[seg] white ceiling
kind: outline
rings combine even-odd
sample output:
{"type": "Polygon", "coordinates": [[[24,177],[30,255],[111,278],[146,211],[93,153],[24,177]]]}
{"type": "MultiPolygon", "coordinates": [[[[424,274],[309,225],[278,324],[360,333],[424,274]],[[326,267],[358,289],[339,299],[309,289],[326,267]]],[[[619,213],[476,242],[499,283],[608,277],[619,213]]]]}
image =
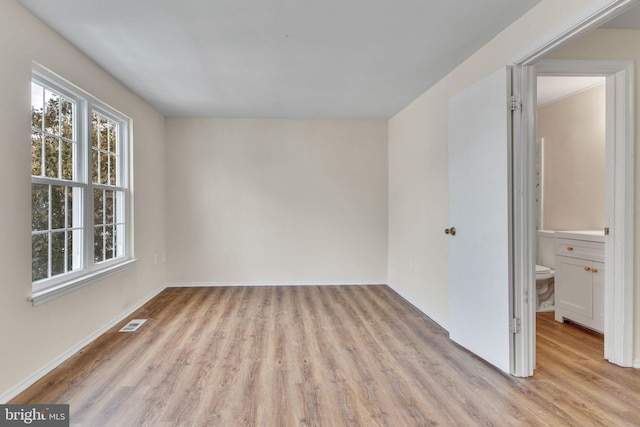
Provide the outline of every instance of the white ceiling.
{"type": "Polygon", "coordinates": [[[167,116],[214,117],[333,118],[390,118],[537,3],[540,0],[315,0],[22,0],[17,0],[23,5],[159,111],[167,116]]]}
{"type": "Polygon", "coordinates": [[[537,79],[537,105],[539,106],[562,99],[605,83],[605,77],[597,76],[594,77],[590,76],[540,76],[537,79]]]}

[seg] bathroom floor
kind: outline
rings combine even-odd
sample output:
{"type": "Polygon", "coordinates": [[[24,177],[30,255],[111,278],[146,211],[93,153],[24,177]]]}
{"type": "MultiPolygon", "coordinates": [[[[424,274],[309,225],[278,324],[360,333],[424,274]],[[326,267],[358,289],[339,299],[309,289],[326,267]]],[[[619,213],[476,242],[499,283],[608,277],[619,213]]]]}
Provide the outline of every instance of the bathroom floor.
{"type": "Polygon", "coordinates": [[[554,320],[554,311],[536,313],[537,345],[537,367],[552,368],[557,364],[568,359],[588,360],[600,362],[604,360],[604,335],[571,322],[560,323],[554,320]]]}
{"type": "Polygon", "coordinates": [[[588,348],[580,349],[573,349],[576,351],[580,351],[584,357],[591,358],[602,359],[604,354],[604,335],[590,329],[569,321],[562,323],[555,321],[553,310],[536,313],[536,338],[539,340],[547,340],[552,339],[553,341],[576,340],[582,341],[585,340],[588,348]]]}

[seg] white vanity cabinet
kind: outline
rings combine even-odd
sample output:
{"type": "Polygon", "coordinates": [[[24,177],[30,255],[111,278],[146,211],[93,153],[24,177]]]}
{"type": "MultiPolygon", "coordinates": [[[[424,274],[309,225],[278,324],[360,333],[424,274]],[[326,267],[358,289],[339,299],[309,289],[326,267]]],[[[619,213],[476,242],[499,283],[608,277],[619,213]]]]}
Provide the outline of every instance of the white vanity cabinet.
{"type": "Polygon", "coordinates": [[[555,232],[555,320],[562,322],[566,319],[578,323],[602,333],[604,328],[604,237],[601,231],[590,231],[576,232],[555,232]]]}

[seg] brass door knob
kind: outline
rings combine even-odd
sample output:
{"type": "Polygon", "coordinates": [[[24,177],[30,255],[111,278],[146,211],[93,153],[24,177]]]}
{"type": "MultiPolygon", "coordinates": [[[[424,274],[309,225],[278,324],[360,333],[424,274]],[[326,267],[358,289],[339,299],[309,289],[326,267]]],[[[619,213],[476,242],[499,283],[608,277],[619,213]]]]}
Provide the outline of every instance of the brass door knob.
{"type": "Polygon", "coordinates": [[[570,251],[574,250],[573,249],[573,247],[571,246],[567,246],[567,250],[570,251]]]}
{"type": "Polygon", "coordinates": [[[456,232],[456,231],[455,227],[453,227],[445,229],[445,234],[452,235],[450,236],[455,236],[456,232]]]}
{"type": "Polygon", "coordinates": [[[584,267],[585,272],[586,271],[590,271],[591,269],[588,267],[584,267]]]}
{"type": "Polygon", "coordinates": [[[599,271],[595,268],[591,269],[592,273],[596,273],[599,271]]]}

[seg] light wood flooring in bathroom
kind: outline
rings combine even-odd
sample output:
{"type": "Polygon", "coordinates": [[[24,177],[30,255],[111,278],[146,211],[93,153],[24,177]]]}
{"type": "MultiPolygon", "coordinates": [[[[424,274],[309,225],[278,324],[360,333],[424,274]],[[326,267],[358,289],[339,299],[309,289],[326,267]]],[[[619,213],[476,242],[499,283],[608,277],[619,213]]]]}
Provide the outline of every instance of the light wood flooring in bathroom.
{"type": "Polygon", "coordinates": [[[640,425],[640,370],[622,369],[602,360],[603,337],[570,325],[556,323],[550,313],[538,315],[538,367],[533,378],[519,379],[504,374],[450,341],[444,330],[386,286],[256,287],[168,288],[129,317],[149,319],[136,333],[116,333],[125,322],[108,332],[14,399],[12,403],[69,403],[72,426],[378,426],[475,425],[606,426],[640,425]]]}

